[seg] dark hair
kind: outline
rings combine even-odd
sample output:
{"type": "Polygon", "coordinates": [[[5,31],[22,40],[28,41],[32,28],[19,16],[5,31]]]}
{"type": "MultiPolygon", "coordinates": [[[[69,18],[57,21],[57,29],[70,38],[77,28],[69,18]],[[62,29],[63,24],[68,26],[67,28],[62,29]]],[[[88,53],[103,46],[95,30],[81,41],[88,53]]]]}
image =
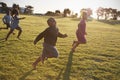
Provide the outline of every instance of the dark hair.
{"type": "Polygon", "coordinates": [[[51,17],[51,19],[50,17],[47,21],[47,23],[53,20],[55,21],[55,19],[51,17]]]}
{"type": "Polygon", "coordinates": [[[13,9],[11,13],[12,17],[14,14],[19,15],[19,13],[17,9],[13,9]]]}
{"type": "Polygon", "coordinates": [[[8,16],[10,14],[11,10],[7,10],[6,13],[8,16]]]}

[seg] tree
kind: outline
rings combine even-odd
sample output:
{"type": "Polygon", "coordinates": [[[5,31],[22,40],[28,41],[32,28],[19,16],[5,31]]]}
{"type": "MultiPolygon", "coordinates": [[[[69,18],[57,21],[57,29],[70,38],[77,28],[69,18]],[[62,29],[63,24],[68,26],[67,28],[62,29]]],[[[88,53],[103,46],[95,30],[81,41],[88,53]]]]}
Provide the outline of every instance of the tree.
{"type": "Polygon", "coordinates": [[[100,16],[101,17],[102,16],[103,18],[104,12],[104,8],[100,7],[99,7],[96,12],[97,13],[97,17],[98,21],[100,16]]]}
{"type": "Polygon", "coordinates": [[[118,17],[120,17],[120,11],[118,11],[117,14],[118,17]]]}
{"type": "Polygon", "coordinates": [[[64,9],[63,13],[64,17],[67,17],[67,15],[70,15],[71,11],[71,10],[67,8],[68,9],[64,9]]]}
{"type": "Polygon", "coordinates": [[[24,13],[27,14],[33,14],[33,7],[29,5],[26,5],[28,6],[24,6],[26,7],[24,13]]]}
{"type": "Polygon", "coordinates": [[[55,13],[56,16],[60,16],[61,14],[60,10],[56,10],[55,13]]]}
{"type": "Polygon", "coordinates": [[[3,7],[7,7],[7,4],[3,2],[0,2],[1,6],[3,7]]]}
{"type": "Polygon", "coordinates": [[[117,9],[112,9],[112,14],[113,20],[117,20],[117,9]]]}
{"type": "Polygon", "coordinates": [[[107,8],[103,8],[101,7],[97,9],[97,13],[98,19],[98,21],[100,16],[105,16],[105,20],[106,20],[110,17],[112,17],[113,20],[117,20],[117,18],[119,15],[120,14],[118,10],[117,12],[117,9],[107,8]]]}
{"type": "Polygon", "coordinates": [[[114,9],[111,8],[107,8],[103,9],[105,10],[105,20],[107,20],[110,16],[111,13],[112,15],[112,10],[114,9]]]}
{"type": "Polygon", "coordinates": [[[3,2],[0,2],[0,4],[2,7],[1,6],[1,11],[2,13],[6,13],[9,9],[7,6],[7,4],[3,2]]]}
{"type": "Polygon", "coordinates": [[[55,13],[51,11],[48,11],[44,14],[47,16],[54,16],[55,14],[55,13]]]}

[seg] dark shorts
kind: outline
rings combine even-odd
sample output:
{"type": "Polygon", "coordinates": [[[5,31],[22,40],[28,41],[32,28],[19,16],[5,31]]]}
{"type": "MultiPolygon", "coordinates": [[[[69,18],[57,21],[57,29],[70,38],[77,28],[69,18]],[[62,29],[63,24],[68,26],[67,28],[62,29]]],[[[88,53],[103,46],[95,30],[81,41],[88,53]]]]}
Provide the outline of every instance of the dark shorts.
{"type": "Polygon", "coordinates": [[[43,47],[42,56],[45,57],[49,57],[47,58],[52,57],[56,57],[54,58],[58,57],[58,52],[55,46],[52,46],[48,44],[44,43],[43,42],[43,47]]]}

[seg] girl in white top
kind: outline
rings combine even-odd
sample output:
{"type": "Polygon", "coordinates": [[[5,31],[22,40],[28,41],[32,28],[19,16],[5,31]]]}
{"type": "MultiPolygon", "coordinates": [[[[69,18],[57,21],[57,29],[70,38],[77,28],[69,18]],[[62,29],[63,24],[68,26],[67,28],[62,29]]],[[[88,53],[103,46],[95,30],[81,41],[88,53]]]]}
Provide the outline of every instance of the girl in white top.
{"type": "Polygon", "coordinates": [[[12,17],[10,14],[10,10],[9,9],[6,13],[6,14],[2,19],[3,23],[7,26],[4,28],[0,28],[1,29],[6,29],[10,28],[12,17]]]}

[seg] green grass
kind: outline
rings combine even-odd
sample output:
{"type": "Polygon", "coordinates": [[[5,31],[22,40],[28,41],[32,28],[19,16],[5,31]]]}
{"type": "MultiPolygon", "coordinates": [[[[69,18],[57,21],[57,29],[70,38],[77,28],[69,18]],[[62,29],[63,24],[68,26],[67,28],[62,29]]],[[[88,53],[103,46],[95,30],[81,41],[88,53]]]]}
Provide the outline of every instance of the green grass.
{"type": "MultiPolygon", "coordinates": [[[[26,19],[20,21],[20,26],[22,27],[23,31],[22,35],[21,36],[22,40],[19,40],[16,38],[17,34],[17,30],[15,30],[15,35],[11,35],[7,41],[0,40],[0,80],[119,80],[120,78],[120,24],[112,25],[96,21],[97,20],[89,21],[87,23],[87,44],[83,44],[78,46],[75,53],[70,53],[71,46],[72,42],[76,39],[75,32],[76,31],[79,20],[70,18],[65,18],[55,17],[58,26],[61,33],[67,33],[68,37],[64,39],[58,38],[57,44],[56,46],[59,52],[59,58],[52,59],[48,59],[43,66],[40,62],[39,65],[38,63],[37,70],[32,70],[32,64],[41,53],[43,48],[42,46],[43,40],[39,41],[37,45],[35,46],[33,45],[33,41],[37,35],[41,32],[48,26],[46,22],[49,17],[45,16],[34,16],[20,15],[26,17],[26,19]]],[[[0,30],[0,39],[1,39],[5,38],[6,34],[7,34],[8,30],[0,30]]],[[[5,24],[4,26],[1,19],[0,21],[0,27],[5,27],[5,24]]],[[[2,18],[4,14],[0,14],[0,19],[2,18]]]]}

